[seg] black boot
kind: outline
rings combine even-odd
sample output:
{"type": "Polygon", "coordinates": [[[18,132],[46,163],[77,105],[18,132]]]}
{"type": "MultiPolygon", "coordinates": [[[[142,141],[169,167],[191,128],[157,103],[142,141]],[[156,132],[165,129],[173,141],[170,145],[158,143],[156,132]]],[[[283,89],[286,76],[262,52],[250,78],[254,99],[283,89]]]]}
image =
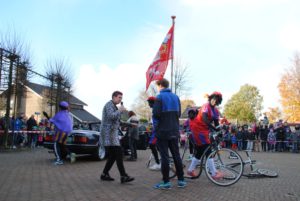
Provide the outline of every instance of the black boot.
{"type": "Polygon", "coordinates": [[[100,177],[101,180],[108,181],[114,181],[114,177],[113,179],[109,174],[106,174],[102,173],[100,177]]]}
{"type": "Polygon", "coordinates": [[[131,177],[127,175],[123,176],[121,176],[121,183],[123,183],[130,182],[134,180],[134,177],[131,177]]]}

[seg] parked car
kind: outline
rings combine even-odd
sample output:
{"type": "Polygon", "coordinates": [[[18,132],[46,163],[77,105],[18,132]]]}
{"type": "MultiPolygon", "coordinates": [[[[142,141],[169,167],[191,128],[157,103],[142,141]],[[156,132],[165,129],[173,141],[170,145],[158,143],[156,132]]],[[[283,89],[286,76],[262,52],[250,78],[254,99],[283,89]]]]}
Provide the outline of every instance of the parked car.
{"type": "MultiPolygon", "coordinates": [[[[95,157],[96,159],[100,160],[104,158],[105,157],[105,153],[104,148],[102,148],[99,144],[99,139],[100,133],[96,131],[88,130],[73,130],[69,136],[68,135],[66,146],[70,152],[80,155],[91,155],[95,157]]],[[[53,145],[54,143],[53,142],[54,132],[48,132],[44,137],[44,147],[49,149],[52,150],[54,149],[53,145]]],[[[67,153],[63,153],[63,156],[66,157],[67,153]]]]}

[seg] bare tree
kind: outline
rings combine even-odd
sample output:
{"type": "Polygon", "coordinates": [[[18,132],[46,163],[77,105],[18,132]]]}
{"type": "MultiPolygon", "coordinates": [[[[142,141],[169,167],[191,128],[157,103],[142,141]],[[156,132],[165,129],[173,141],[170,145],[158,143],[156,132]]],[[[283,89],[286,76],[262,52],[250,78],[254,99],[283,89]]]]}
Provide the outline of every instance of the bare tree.
{"type": "Polygon", "coordinates": [[[151,121],[152,111],[148,104],[147,100],[149,95],[143,90],[142,89],[139,93],[139,95],[136,99],[135,104],[132,105],[133,111],[140,117],[138,118],[149,120],[147,121],[151,121]]]}
{"type": "MultiPolygon", "coordinates": [[[[29,45],[25,41],[24,37],[17,33],[13,27],[9,27],[5,32],[0,32],[0,48],[2,48],[9,52],[12,55],[16,55],[14,62],[12,74],[12,81],[11,86],[13,83],[12,96],[14,93],[14,108],[13,112],[15,116],[17,112],[20,113],[21,103],[21,99],[26,95],[24,87],[32,74],[31,75],[32,70],[31,59],[31,51],[29,45]]],[[[2,76],[2,69],[1,67],[0,76],[0,83],[2,76]]],[[[4,84],[6,83],[1,83],[4,84]]]]}
{"type": "Polygon", "coordinates": [[[189,65],[183,63],[180,58],[178,58],[175,60],[174,71],[174,93],[176,94],[180,97],[184,95],[189,95],[190,88],[189,85],[189,76],[190,78],[189,71],[189,65]]]}
{"type": "Polygon", "coordinates": [[[68,60],[67,60],[63,58],[57,58],[53,59],[49,59],[46,65],[46,75],[49,79],[49,85],[50,89],[48,94],[46,97],[51,108],[50,113],[51,116],[52,114],[52,106],[55,106],[55,112],[59,111],[58,110],[58,105],[60,101],[64,100],[69,101],[71,90],[73,83],[73,76],[71,70],[71,65],[68,60]]]}
{"type": "Polygon", "coordinates": [[[7,146],[8,129],[8,125],[10,125],[11,100],[11,96],[14,95],[13,108],[13,115],[15,116],[20,113],[21,101],[22,97],[25,95],[24,91],[24,84],[26,84],[29,75],[28,73],[30,69],[30,53],[29,46],[24,43],[24,42],[14,29],[7,29],[7,32],[0,32],[0,46],[1,50],[0,61],[0,89],[6,90],[5,105],[6,109],[5,120],[5,136],[4,145],[7,146]]]}

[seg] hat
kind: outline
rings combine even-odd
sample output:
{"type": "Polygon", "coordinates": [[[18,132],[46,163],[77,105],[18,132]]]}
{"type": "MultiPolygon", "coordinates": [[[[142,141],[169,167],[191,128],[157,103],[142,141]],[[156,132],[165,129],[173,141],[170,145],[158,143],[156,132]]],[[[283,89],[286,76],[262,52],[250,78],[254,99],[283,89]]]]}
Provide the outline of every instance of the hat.
{"type": "Polygon", "coordinates": [[[68,106],[69,108],[69,106],[68,102],[64,101],[61,101],[59,104],[59,106],[67,108],[68,106]]]}
{"type": "Polygon", "coordinates": [[[155,101],[156,99],[157,98],[153,96],[149,96],[151,97],[148,97],[147,101],[155,101]]]}

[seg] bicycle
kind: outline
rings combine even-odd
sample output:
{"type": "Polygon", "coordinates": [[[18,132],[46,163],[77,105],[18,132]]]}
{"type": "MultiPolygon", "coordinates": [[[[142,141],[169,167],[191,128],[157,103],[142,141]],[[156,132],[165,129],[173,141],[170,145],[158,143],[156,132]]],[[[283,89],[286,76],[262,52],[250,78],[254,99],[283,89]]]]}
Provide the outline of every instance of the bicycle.
{"type": "MultiPolygon", "coordinates": [[[[195,170],[196,176],[185,176],[185,178],[192,179],[196,179],[200,177],[204,167],[204,170],[208,179],[215,184],[221,186],[228,186],[232,185],[237,182],[241,177],[243,172],[244,164],[242,159],[240,155],[236,151],[229,149],[221,147],[220,143],[222,142],[221,131],[213,131],[210,135],[211,144],[206,148],[204,152],[199,161],[199,164],[197,165],[195,170]],[[209,168],[208,161],[207,159],[213,159],[214,164],[217,171],[221,171],[224,175],[223,178],[219,179],[213,177],[209,168]],[[211,154],[206,154],[210,151],[211,149],[211,154]]],[[[184,163],[184,168],[189,167],[191,162],[192,161],[185,160],[185,155],[187,147],[185,147],[182,155],[182,159],[184,163]]]]}
{"type": "Polygon", "coordinates": [[[246,172],[244,168],[243,175],[244,176],[250,178],[264,178],[262,177],[274,178],[278,177],[278,173],[275,171],[267,169],[261,168],[257,168],[255,167],[256,163],[256,160],[252,160],[252,155],[251,157],[252,150],[245,150],[246,156],[247,156],[247,160],[243,161],[244,165],[249,165],[250,167],[250,172],[246,172]]]}
{"type": "MultiPolygon", "coordinates": [[[[169,174],[169,178],[171,179],[175,177],[176,177],[176,171],[173,159],[172,157],[169,157],[169,167],[170,165],[169,174]]],[[[153,154],[151,153],[149,157],[149,159],[146,164],[146,168],[149,168],[153,163],[154,165],[155,161],[153,154]]]]}

